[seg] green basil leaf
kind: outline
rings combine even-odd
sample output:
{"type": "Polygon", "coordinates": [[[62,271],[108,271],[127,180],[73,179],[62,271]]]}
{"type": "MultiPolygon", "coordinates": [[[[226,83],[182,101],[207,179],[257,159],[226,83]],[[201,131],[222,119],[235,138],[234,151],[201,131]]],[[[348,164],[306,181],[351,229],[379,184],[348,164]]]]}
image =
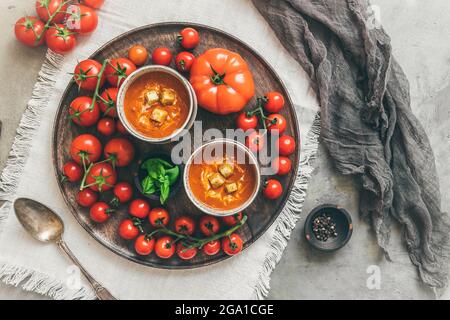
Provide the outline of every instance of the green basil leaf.
{"type": "Polygon", "coordinates": [[[152,194],[156,192],[156,190],[153,179],[152,179],[148,176],[144,178],[141,183],[144,195],[145,194],[152,194]]]}
{"type": "Polygon", "coordinates": [[[165,173],[169,180],[169,184],[172,185],[175,183],[179,175],[180,171],[178,166],[176,166],[171,169],[166,170],[166,172],[165,173]]]}
{"type": "Polygon", "coordinates": [[[166,177],[160,187],[160,200],[161,204],[164,204],[167,200],[169,196],[170,192],[170,183],[168,177],[166,177]]]}

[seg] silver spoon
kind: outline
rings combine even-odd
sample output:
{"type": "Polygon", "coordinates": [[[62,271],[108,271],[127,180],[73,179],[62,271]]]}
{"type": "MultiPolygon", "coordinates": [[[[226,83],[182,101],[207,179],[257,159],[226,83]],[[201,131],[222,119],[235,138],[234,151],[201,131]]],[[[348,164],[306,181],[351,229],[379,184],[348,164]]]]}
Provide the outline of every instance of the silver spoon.
{"type": "Polygon", "coordinates": [[[65,243],[62,238],[64,230],[64,225],[62,219],[54,212],[43,204],[33,200],[25,198],[20,198],[15,200],[14,205],[15,212],[18,219],[21,224],[32,237],[42,242],[55,242],[61,250],[76,264],[89,282],[94,290],[96,295],[99,300],[117,300],[114,296],[91,276],[84,268],[65,243]]]}

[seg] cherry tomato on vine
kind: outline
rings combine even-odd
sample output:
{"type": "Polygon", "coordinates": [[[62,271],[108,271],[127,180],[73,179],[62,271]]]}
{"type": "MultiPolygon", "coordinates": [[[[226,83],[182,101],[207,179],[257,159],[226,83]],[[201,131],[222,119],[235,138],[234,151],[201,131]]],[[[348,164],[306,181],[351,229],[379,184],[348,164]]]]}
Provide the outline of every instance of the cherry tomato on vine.
{"type": "Polygon", "coordinates": [[[163,236],[156,241],[155,246],[155,252],[157,256],[163,259],[167,259],[171,257],[172,257],[175,252],[176,248],[173,238],[172,238],[168,236],[163,236]]]}
{"type": "Polygon", "coordinates": [[[255,131],[246,137],[246,145],[252,152],[256,153],[260,151],[264,148],[265,144],[265,135],[258,131],[255,131]]]}
{"type": "Polygon", "coordinates": [[[131,202],[129,206],[128,211],[132,216],[142,219],[146,218],[149,214],[150,210],[150,205],[146,200],[140,199],[136,199],[131,202]]]}
{"type": "Polygon", "coordinates": [[[96,162],[101,156],[101,151],[102,147],[100,141],[94,136],[90,134],[81,134],[72,141],[70,150],[70,154],[73,160],[79,164],[83,164],[83,158],[86,165],[92,162],[96,162]]]}
{"type": "MultiPolygon", "coordinates": [[[[102,66],[100,63],[92,59],[85,59],[87,60],[80,61],[75,68],[73,76],[75,81],[79,88],[85,90],[94,91],[96,88],[98,80],[98,76],[100,73],[102,66]]],[[[100,80],[99,86],[102,87],[105,81],[104,74],[100,80]]]]}
{"type": "Polygon", "coordinates": [[[221,247],[221,244],[219,240],[214,240],[205,244],[202,249],[205,254],[209,256],[212,256],[216,254],[220,251],[221,247]]]}
{"type": "Polygon", "coordinates": [[[186,51],[179,53],[176,57],[175,61],[177,69],[181,72],[189,72],[195,60],[195,56],[191,53],[186,51]]]}
{"type": "Polygon", "coordinates": [[[99,120],[97,124],[97,131],[103,135],[105,136],[109,136],[113,134],[116,130],[116,124],[114,119],[106,117],[99,120]]]}
{"type": "Polygon", "coordinates": [[[265,100],[264,109],[268,112],[272,113],[276,113],[280,111],[284,106],[285,102],[284,98],[282,94],[278,92],[270,92],[266,93],[264,98],[265,100]]]}
{"type": "Polygon", "coordinates": [[[36,17],[32,16],[24,16],[16,21],[14,29],[16,38],[22,43],[30,47],[36,47],[42,45],[45,40],[45,24],[40,20],[36,17]]]}
{"type": "Polygon", "coordinates": [[[71,103],[69,107],[69,115],[73,122],[80,126],[86,127],[96,124],[99,119],[100,115],[100,111],[97,103],[92,103],[92,98],[85,96],[81,96],[74,99],[71,103]]]}
{"type": "Polygon", "coordinates": [[[117,58],[115,59],[111,59],[107,65],[105,69],[105,73],[107,81],[113,86],[118,87],[123,83],[124,79],[137,69],[135,64],[127,58],[117,58]]]}
{"type": "Polygon", "coordinates": [[[133,189],[131,185],[129,183],[125,182],[120,182],[115,185],[115,186],[113,190],[113,195],[114,193],[115,198],[117,198],[120,203],[125,203],[131,200],[133,193],[133,189]]]}
{"type": "Polygon", "coordinates": [[[150,238],[146,235],[141,235],[136,239],[135,244],[135,250],[139,255],[146,256],[150,254],[153,250],[155,245],[155,240],[154,238],[150,238]]]}
{"type": "Polygon", "coordinates": [[[167,66],[170,65],[172,58],[172,54],[168,48],[164,47],[155,48],[152,54],[152,62],[155,64],[167,66]]]}
{"type": "Polygon", "coordinates": [[[76,199],[78,204],[83,207],[91,207],[98,199],[98,194],[92,190],[90,189],[86,189],[79,191],[76,199]]]}
{"type": "Polygon", "coordinates": [[[296,143],[293,137],[292,137],[288,135],[284,135],[280,137],[279,138],[276,145],[279,151],[279,154],[283,156],[288,156],[294,152],[296,147],[296,143]]]}
{"type": "Polygon", "coordinates": [[[271,165],[273,172],[278,175],[284,175],[288,174],[291,170],[292,166],[291,160],[288,158],[284,156],[280,156],[278,157],[277,157],[273,160],[271,165]]]}
{"type": "Polygon", "coordinates": [[[114,187],[117,180],[117,175],[115,171],[112,166],[108,163],[103,162],[101,163],[97,163],[92,166],[87,175],[86,179],[86,183],[92,190],[101,192],[109,190],[114,187]]]}
{"type": "Polygon", "coordinates": [[[240,236],[234,233],[229,236],[224,237],[222,240],[222,245],[223,249],[226,254],[231,256],[236,254],[242,251],[243,246],[243,242],[240,236]]]}
{"type": "Polygon", "coordinates": [[[279,114],[271,114],[265,119],[267,129],[271,132],[277,131],[280,135],[281,134],[285,131],[286,127],[286,121],[285,117],[279,114]]]}
{"type": "Polygon", "coordinates": [[[49,20],[50,16],[54,15],[51,22],[54,23],[60,23],[64,20],[66,13],[67,8],[67,4],[63,4],[67,0],[37,0],[35,4],[36,12],[40,19],[46,22],[49,20]]]}
{"type": "Polygon", "coordinates": [[[198,32],[198,31],[193,28],[189,27],[182,29],[177,39],[181,46],[185,48],[186,49],[191,49],[195,48],[198,44],[200,39],[198,32]]]}
{"type": "Polygon", "coordinates": [[[252,129],[256,129],[258,125],[258,118],[255,114],[251,115],[247,112],[242,112],[236,119],[236,127],[245,131],[252,129]]]}
{"type": "Polygon", "coordinates": [[[193,258],[197,255],[198,249],[194,247],[193,248],[189,248],[184,245],[180,242],[177,245],[176,250],[179,257],[184,260],[189,260],[193,258]]]}
{"type": "Polygon", "coordinates": [[[200,229],[201,232],[206,236],[210,236],[215,234],[219,232],[220,226],[218,219],[212,216],[206,215],[201,218],[199,223],[200,229]]]}
{"type": "Polygon", "coordinates": [[[194,233],[195,227],[195,223],[193,219],[191,217],[187,216],[181,216],[177,218],[176,219],[174,224],[175,226],[175,231],[182,234],[191,235],[194,233]]]}
{"type": "Polygon", "coordinates": [[[46,32],[45,37],[48,48],[55,52],[60,54],[64,54],[70,51],[75,47],[76,43],[76,39],[74,33],[66,28],[64,25],[58,24],[53,24],[46,32]]]}
{"type": "Polygon", "coordinates": [[[148,53],[147,49],[143,46],[138,44],[131,47],[128,52],[128,56],[129,60],[133,62],[136,66],[141,66],[145,64],[148,58],[148,53]]]}
{"type": "Polygon", "coordinates": [[[98,223],[102,223],[109,219],[110,215],[113,211],[107,203],[103,202],[95,202],[90,209],[90,218],[94,221],[98,223]]]}
{"type": "Polygon", "coordinates": [[[139,229],[140,225],[140,221],[136,220],[129,219],[125,219],[120,223],[118,231],[120,237],[124,239],[129,240],[136,238],[139,234],[140,230],[139,229]]]}
{"type": "Polygon", "coordinates": [[[103,113],[105,116],[109,116],[114,118],[118,117],[117,113],[116,104],[117,102],[118,88],[114,87],[112,87],[104,90],[100,96],[98,100],[99,105],[100,109],[103,113]]]}
{"type": "Polygon", "coordinates": [[[103,4],[105,0],[82,0],[81,2],[86,5],[94,9],[96,9],[100,8],[103,4]]]}
{"type": "Polygon", "coordinates": [[[73,161],[68,161],[63,167],[63,179],[64,179],[70,182],[75,182],[79,181],[82,177],[83,175],[83,171],[80,165],[79,165],[73,161]]]}
{"type": "Polygon", "coordinates": [[[154,208],[150,211],[149,216],[149,220],[152,226],[156,227],[167,226],[170,220],[170,217],[168,211],[162,208],[154,208]]]}
{"type": "Polygon", "coordinates": [[[130,141],[124,138],[114,138],[108,141],[104,148],[104,155],[106,159],[111,159],[113,165],[119,167],[123,167],[129,165],[134,158],[135,152],[134,146],[132,145],[130,141]]]}
{"type": "Polygon", "coordinates": [[[283,188],[281,184],[278,180],[274,179],[269,179],[264,182],[263,189],[263,193],[265,197],[271,200],[277,199],[281,196],[283,192],[283,188]]]}
{"type": "Polygon", "coordinates": [[[242,220],[243,216],[242,212],[239,212],[239,213],[229,216],[222,217],[222,221],[228,226],[233,226],[240,222],[242,220]]]}
{"type": "Polygon", "coordinates": [[[97,28],[98,22],[98,16],[96,12],[90,7],[83,5],[71,5],[68,12],[67,17],[66,25],[69,26],[69,29],[81,35],[87,35],[93,32],[97,28]]]}

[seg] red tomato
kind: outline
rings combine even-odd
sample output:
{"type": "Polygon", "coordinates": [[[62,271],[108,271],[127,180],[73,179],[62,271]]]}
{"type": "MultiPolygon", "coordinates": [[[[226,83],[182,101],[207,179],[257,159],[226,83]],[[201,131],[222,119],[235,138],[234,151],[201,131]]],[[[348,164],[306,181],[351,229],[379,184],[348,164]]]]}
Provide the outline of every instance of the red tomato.
{"type": "Polygon", "coordinates": [[[21,17],[16,23],[14,29],[16,38],[21,42],[26,45],[32,47],[36,47],[42,45],[45,39],[45,24],[36,17],[32,16],[21,17]]]}
{"type": "Polygon", "coordinates": [[[117,120],[116,127],[117,131],[123,135],[128,135],[128,131],[127,130],[120,120],[117,120]]]}
{"type": "Polygon", "coordinates": [[[285,103],[285,102],[284,98],[282,94],[278,92],[267,92],[264,98],[265,102],[264,107],[265,110],[271,113],[276,113],[280,111],[283,107],[285,103]]]}
{"type": "Polygon", "coordinates": [[[177,248],[176,250],[179,257],[184,260],[189,260],[195,257],[198,251],[198,249],[194,247],[195,248],[189,248],[185,246],[181,243],[181,242],[177,244],[177,248]]]}
{"type": "Polygon", "coordinates": [[[117,118],[117,112],[116,105],[118,92],[118,88],[112,87],[104,90],[100,96],[98,101],[101,110],[105,116],[109,116],[115,118],[117,118]]]}
{"type": "Polygon", "coordinates": [[[116,124],[114,120],[115,119],[110,118],[106,117],[108,118],[101,118],[97,124],[97,131],[103,135],[106,136],[108,136],[113,135],[116,129],[116,124]]]}
{"type": "Polygon", "coordinates": [[[183,29],[177,39],[181,46],[185,48],[186,49],[191,49],[195,48],[198,44],[200,39],[199,40],[199,35],[197,31],[193,28],[188,27],[183,29]]]}
{"type": "Polygon", "coordinates": [[[118,87],[123,83],[124,79],[137,69],[135,64],[127,58],[118,58],[116,59],[111,59],[107,65],[105,69],[105,73],[107,81],[113,86],[118,87]]]}
{"type": "Polygon", "coordinates": [[[68,161],[63,167],[63,179],[71,182],[75,182],[80,180],[83,175],[83,171],[81,167],[76,163],[72,161],[68,161]]]}
{"type": "Polygon", "coordinates": [[[113,190],[113,193],[115,197],[121,203],[125,203],[131,200],[133,194],[133,190],[132,186],[129,183],[125,182],[121,182],[116,184],[113,190]]]}
{"type": "Polygon", "coordinates": [[[167,259],[171,257],[175,252],[175,246],[174,241],[171,237],[167,236],[163,236],[156,241],[155,248],[155,252],[157,256],[163,259],[167,259]]]}
{"type": "Polygon", "coordinates": [[[220,225],[218,219],[212,216],[204,215],[200,220],[199,224],[201,232],[206,236],[210,236],[215,234],[219,231],[220,227],[220,225]]]}
{"type": "Polygon", "coordinates": [[[87,35],[93,32],[97,28],[98,22],[98,16],[96,12],[90,7],[83,5],[71,5],[68,12],[66,24],[72,32],[76,32],[81,35],[87,35]]]}
{"type": "Polygon", "coordinates": [[[149,239],[147,235],[141,235],[136,239],[135,244],[135,250],[139,255],[146,256],[150,254],[153,250],[155,245],[155,240],[154,238],[150,238],[149,239]]]}
{"type": "Polygon", "coordinates": [[[246,137],[246,145],[252,152],[256,153],[260,151],[264,148],[265,144],[265,135],[259,132],[259,131],[255,131],[246,137]]]}
{"type": "Polygon", "coordinates": [[[130,141],[124,138],[113,138],[105,145],[104,150],[104,154],[105,158],[108,158],[112,160],[113,165],[119,167],[123,167],[129,165],[133,159],[135,154],[135,150],[133,146],[130,141]]]}
{"type": "Polygon", "coordinates": [[[103,4],[105,0],[82,0],[81,2],[86,5],[92,8],[96,9],[100,8],[103,4]]]}
{"type": "Polygon", "coordinates": [[[148,58],[148,52],[146,48],[141,45],[134,45],[129,49],[128,54],[128,58],[137,66],[141,66],[145,64],[148,58]]]}
{"type": "Polygon", "coordinates": [[[181,216],[176,219],[174,225],[175,223],[175,231],[182,234],[191,235],[194,233],[195,227],[195,223],[193,219],[191,217],[187,216],[181,216]]]}
{"type": "MultiPolygon", "coordinates": [[[[98,76],[101,70],[102,66],[99,62],[91,59],[87,59],[82,61],[78,63],[74,71],[74,79],[80,89],[86,89],[84,90],[94,91],[96,88],[98,80],[98,76]]],[[[103,75],[98,86],[102,87],[105,81],[105,77],[103,75]]]]}
{"type": "Polygon", "coordinates": [[[93,165],[89,171],[86,178],[86,183],[92,190],[101,192],[109,190],[114,187],[117,180],[117,176],[115,171],[112,166],[108,163],[103,162],[99,163],[93,165]]]}
{"type": "Polygon", "coordinates": [[[236,127],[245,131],[252,129],[256,129],[256,128],[258,124],[258,117],[255,115],[251,115],[247,112],[242,112],[236,119],[236,127]]]}
{"type": "Polygon", "coordinates": [[[214,240],[205,244],[202,249],[205,254],[211,256],[216,254],[220,251],[221,245],[220,241],[216,240],[214,240]]]}
{"type": "Polygon", "coordinates": [[[222,221],[228,226],[233,226],[235,225],[242,220],[243,216],[242,212],[239,212],[239,213],[229,216],[222,217],[222,221]]]}
{"type": "Polygon", "coordinates": [[[90,134],[83,134],[76,137],[72,142],[70,150],[70,154],[73,160],[79,164],[83,163],[88,164],[92,162],[96,162],[101,156],[101,151],[102,147],[100,141],[94,136],[90,134]]]}
{"type": "Polygon", "coordinates": [[[50,49],[56,53],[60,54],[64,54],[70,51],[75,47],[76,43],[76,39],[74,33],[70,31],[64,26],[59,24],[56,24],[47,29],[45,37],[46,39],[46,43],[49,49],[50,49]]]}
{"type": "Polygon", "coordinates": [[[119,226],[118,232],[120,236],[124,239],[129,240],[136,238],[139,234],[141,226],[141,222],[137,220],[136,220],[127,219],[123,220],[119,226]]]}
{"type": "Polygon", "coordinates": [[[271,165],[274,172],[278,175],[284,175],[288,174],[291,170],[292,166],[291,160],[289,158],[282,156],[276,158],[272,161],[272,165],[271,165]]]}
{"type": "Polygon", "coordinates": [[[129,208],[128,210],[130,214],[138,218],[144,219],[148,216],[150,211],[150,207],[149,203],[145,200],[141,199],[135,199],[130,203],[129,208]]]}
{"type": "Polygon", "coordinates": [[[172,59],[172,55],[169,49],[164,47],[155,48],[152,54],[152,60],[154,64],[163,65],[167,66],[170,65],[172,59]]]}
{"type": "Polygon", "coordinates": [[[273,179],[269,179],[264,182],[263,189],[264,196],[269,199],[273,200],[278,198],[282,195],[283,191],[283,189],[281,183],[277,180],[273,179]]]}
{"type": "Polygon", "coordinates": [[[90,209],[90,218],[94,221],[98,223],[102,223],[109,219],[110,215],[113,211],[107,203],[103,202],[98,202],[94,204],[93,204],[91,208],[90,209]]]}
{"type": "Polygon", "coordinates": [[[150,211],[149,216],[149,220],[152,226],[156,227],[167,226],[170,220],[170,217],[168,211],[162,208],[155,208],[150,211]]]}
{"type": "Polygon", "coordinates": [[[279,154],[283,156],[288,156],[294,152],[296,147],[296,143],[293,137],[286,135],[280,136],[277,142],[277,147],[279,151],[279,154]]]}
{"type": "Polygon", "coordinates": [[[69,107],[69,114],[72,121],[78,125],[86,127],[87,126],[91,126],[97,123],[100,116],[100,111],[97,103],[96,102],[92,104],[92,98],[85,96],[80,96],[73,100],[69,107]]]}
{"type": "Polygon", "coordinates": [[[226,254],[231,256],[236,254],[242,251],[243,246],[243,242],[240,236],[234,233],[229,236],[222,239],[222,245],[223,249],[226,254]]]}
{"type": "Polygon", "coordinates": [[[195,56],[191,53],[186,51],[179,53],[176,57],[175,61],[177,69],[181,72],[189,72],[195,60],[195,56]]]}
{"type": "Polygon", "coordinates": [[[285,131],[286,127],[286,120],[283,115],[277,114],[271,114],[265,119],[267,129],[271,132],[278,131],[279,135],[285,131]]]}
{"type": "Polygon", "coordinates": [[[77,195],[77,201],[80,206],[85,207],[91,207],[96,201],[97,203],[98,195],[98,194],[92,190],[90,189],[85,189],[80,191],[79,191],[77,195]]]}
{"type": "Polygon", "coordinates": [[[67,0],[37,0],[35,4],[36,12],[39,17],[44,21],[47,22],[52,15],[54,15],[51,22],[54,23],[59,23],[63,22],[67,8],[67,4],[63,4],[67,0]],[[59,13],[55,12],[59,11],[59,13]]]}

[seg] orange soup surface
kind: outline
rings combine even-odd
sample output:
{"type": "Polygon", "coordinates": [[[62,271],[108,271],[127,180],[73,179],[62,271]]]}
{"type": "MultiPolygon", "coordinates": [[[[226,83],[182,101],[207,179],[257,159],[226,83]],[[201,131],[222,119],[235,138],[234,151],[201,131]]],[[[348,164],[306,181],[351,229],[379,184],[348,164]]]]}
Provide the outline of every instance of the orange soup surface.
{"type": "Polygon", "coordinates": [[[161,138],[169,136],[178,129],[182,127],[187,118],[189,111],[189,96],[187,90],[179,80],[169,74],[162,72],[154,72],[142,75],[133,82],[128,89],[125,95],[124,106],[125,115],[129,123],[140,133],[145,136],[152,138],[161,138]]]}

